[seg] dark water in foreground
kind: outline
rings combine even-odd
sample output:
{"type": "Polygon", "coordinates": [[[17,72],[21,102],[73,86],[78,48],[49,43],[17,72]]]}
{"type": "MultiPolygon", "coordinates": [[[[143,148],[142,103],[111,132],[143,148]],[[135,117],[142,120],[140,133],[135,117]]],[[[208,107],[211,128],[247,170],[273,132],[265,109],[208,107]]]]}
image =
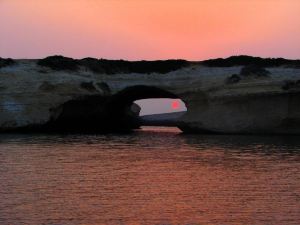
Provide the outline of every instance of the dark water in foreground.
{"type": "Polygon", "coordinates": [[[139,131],[133,134],[119,136],[115,135],[0,135],[0,225],[42,224],[46,225],[109,224],[300,224],[300,137],[274,136],[257,137],[253,136],[224,136],[178,135],[177,130],[170,128],[152,130],[139,131]]]}

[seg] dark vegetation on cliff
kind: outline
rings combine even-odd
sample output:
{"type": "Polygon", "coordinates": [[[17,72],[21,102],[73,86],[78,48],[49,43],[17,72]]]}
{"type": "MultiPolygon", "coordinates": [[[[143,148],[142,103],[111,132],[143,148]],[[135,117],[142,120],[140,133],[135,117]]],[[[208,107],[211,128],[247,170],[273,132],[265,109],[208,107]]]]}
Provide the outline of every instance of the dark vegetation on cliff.
{"type": "Polygon", "coordinates": [[[38,65],[48,67],[54,70],[66,70],[75,71],[79,69],[79,63],[75,60],[71,58],[60,56],[50,56],[43,59],[38,60],[38,65]]]}
{"type": "Polygon", "coordinates": [[[281,58],[264,58],[248,56],[240,55],[242,56],[232,56],[228,58],[222,59],[224,58],[220,58],[207,60],[200,62],[202,64],[209,67],[225,67],[238,66],[242,66],[253,65],[261,67],[277,67],[282,66],[291,67],[295,67],[299,68],[300,66],[300,60],[292,60],[281,58]]]}
{"type": "MultiPolygon", "coordinates": [[[[248,56],[242,56],[233,56],[223,59],[224,58],[213,59],[197,62],[191,62],[184,60],[168,60],[146,61],[137,61],[113,60],[90,58],[76,59],[60,56],[51,56],[38,60],[38,65],[48,67],[54,70],[62,70],[77,71],[80,67],[88,69],[96,73],[106,74],[129,73],[140,73],[145,74],[156,73],[160,73],[164,74],[170,72],[192,65],[202,65],[210,67],[221,67],[242,66],[246,66],[240,74],[246,76],[256,72],[266,76],[269,73],[263,67],[278,67],[282,66],[285,67],[300,68],[300,60],[292,60],[281,58],[264,58],[248,56]]],[[[0,65],[8,65],[14,62],[10,59],[0,59],[0,65]]]]}
{"type": "Polygon", "coordinates": [[[272,74],[270,72],[262,66],[260,65],[250,64],[252,65],[247,65],[241,68],[241,70],[239,74],[234,74],[227,78],[225,81],[226,84],[234,84],[239,82],[242,78],[243,77],[248,77],[265,78],[269,77],[268,75],[272,74]]]}
{"type": "Polygon", "coordinates": [[[289,81],[285,81],[282,87],[283,90],[298,89],[299,91],[300,87],[300,80],[294,81],[293,81],[287,80],[289,81]]]}
{"type": "Polygon", "coordinates": [[[90,58],[86,58],[79,60],[65,57],[61,56],[51,56],[46,58],[38,60],[38,65],[45,66],[50,68],[54,70],[67,70],[74,71],[78,70],[80,66],[87,68],[97,73],[109,74],[126,73],[142,73],[146,74],[151,73],[166,73],[177,70],[187,66],[191,64],[187,61],[183,60],[169,60],[161,61],[163,60],[153,61],[135,61],[115,60],[111,60],[90,58]]]}
{"type": "Polygon", "coordinates": [[[243,67],[240,72],[240,75],[244,76],[248,76],[255,75],[261,77],[265,77],[269,75],[270,73],[269,71],[264,68],[264,67],[260,65],[255,65],[255,64],[253,65],[248,65],[243,67]]]}
{"type": "Polygon", "coordinates": [[[241,81],[243,77],[247,77],[264,78],[268,78],[271,73],[270,71],[266,70],[263,66],[259,65],[252,64],[242,67],[242,68],[239,74],[232,74],[230,77],[226,78],[225,83],[228,84],[235,84],[241,81]]]}
{"type": "Polygon", "coordinates": [[[182,60],[169,60],[161,61],[163,60],[151,61],[134,61],[116,60],[96,59],[90,58],[86,58],[79,61],[80,64],[90,69],[95,72],[100,73],[112,74],[121,73],[141,73],[145,74],[152,73],[166,73],[177,70],[189,65],[189,62],[182,60]]]}
{"type": "Polygon", "coordinates": [[[230,77],[226,78],[225,83],[228,84],[234,84],[240,82],[241,78],[239,75],[235,74],[231,75],[230,77]]]}
{"type": "Polygon", "coordinates": [[[16,62],[14,60],[9,58],[5,59],[0,57],[0,68],[8,66],[13,64],[16,62]]]}
{"type": "MultiPolygon", "coordinates": [[[[85,58],[79,60],[61,56],[50,56],[38,61],[38,65],[45,66],[55,70],[69,70],[74,71],[78,70],[80,66],[86,67],[94,72],[99,73],[113,74],[120,73],[166,73],[186,67],[192,64],[191,62],[184,60],[168,60],[146,61],[135,61],[117,60],[113,60],[90,58],[85,58]]],[[[211,67],[220,67],[243,66],[254,66],[258,68],[269,67],[279,67],[277,66],[293,67],[300,68],[300,60],[292,60],[281,58],[264,58],[248,56],[241,56],[233,56],[224,59],[222,58],[206,60],[196,63],[211,67]]],[[[0,67],[14,63],[13,59],[4,59],[0,58],[0,67]]]]}

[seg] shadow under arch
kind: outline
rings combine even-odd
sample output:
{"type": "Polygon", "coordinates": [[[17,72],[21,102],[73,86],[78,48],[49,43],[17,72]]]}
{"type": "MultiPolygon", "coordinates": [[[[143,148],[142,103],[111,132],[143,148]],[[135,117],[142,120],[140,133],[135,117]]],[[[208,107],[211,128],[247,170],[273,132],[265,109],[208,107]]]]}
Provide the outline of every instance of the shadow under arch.
{"type": "Polygon", "coordinates": [[[66,102],[54,108],[50,109],[51,118],[46,124],[29,127],[25,127],[24,130],[29,131],[61,132],[90,133],[102,133],[127,132],[140,127],[142,125],[136,112],[132,111],[131,107],[136,100],[152,98],[165,98],[176,99],[180,97],[170,92],[157,87],[141,85],[136,85],[134,86],[127,87],[113,95],[109,96],[98,95],[84,96],[79,97],[66,102]]]}

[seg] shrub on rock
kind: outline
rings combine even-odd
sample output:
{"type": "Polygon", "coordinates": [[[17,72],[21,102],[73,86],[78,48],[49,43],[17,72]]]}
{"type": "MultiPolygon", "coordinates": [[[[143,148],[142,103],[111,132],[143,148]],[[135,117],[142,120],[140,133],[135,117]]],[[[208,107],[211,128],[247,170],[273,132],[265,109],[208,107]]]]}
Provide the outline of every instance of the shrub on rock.
{"type": "Polygon", "coordinates": [[[235,74],[232,75],[226,79],[225,83],[228,84],[233,84],[238,83],[241,79],[241,77],[239,75],[235,74]]]}
{"type": "Polygon", "coordinates": [[[285,90],[296,89],[294,88],[299,89],[300,89],[300,80],[294,81],[290,80],[286,80],[282,86],[282,89],[285,90]]]}
{"type": "Polygon", "coordinates": [[[96,87],[94,86],[93,82],[82,82],[80,85],[80,87],[84,89],[92,92],[97,91],[96,87]]]}
{"type": "Polygon", "coordinates": [[[114,74],[121,73],[119,74],[128,73],[141,73],[145,74],[156,73],[160,73],[164,74],[173,71],[177,70],[189,65],[189,62],[182,60],[168,60],[146,61],[136,61],[114,60],[99,59],[89,58],[85,58],[80,60],[80,64],[85,67],[96,73],[114,74]]]}
{"type": "Polygon", "coordinates": [[[60,56],[50,56],[43,59],[40,59],[37,64],[41,66],[45,66],[50,68],[54,70],[67,70],[74,71],[78,70],[79,66],[79,64],[77,61],[77,60],[71,58],[60,56]]]}
{"type": "Polygon", "coordinates": [[[257,65],[263,67],[277,67],[281,66],[288,67],[294,67],[299,68],[300,66],[300,60],[292,60],[281,58],[266,58],[254,57],[245,55],[242,55],[238,56],[233,56],[226,58],[220,58],[207,60],[200,62],[204,65],[210,67],[227,67],[238,66],[257,65]]]}
{"type": "Polygon", "coordinates": [[[9,58],[5,59],[0,57],[0,68],[8,66],[14,64],[15,62],[13,59],[9,58]]]}
{"type": "Polygon", "coordinates": [[[240,72],[240,75],[245,76],[254,76],[252,75],[259,77],[265,77],[269,75],[270,73],[270,72],[261,66],[257,65],[250,65],[243,67],[240,72]]]}

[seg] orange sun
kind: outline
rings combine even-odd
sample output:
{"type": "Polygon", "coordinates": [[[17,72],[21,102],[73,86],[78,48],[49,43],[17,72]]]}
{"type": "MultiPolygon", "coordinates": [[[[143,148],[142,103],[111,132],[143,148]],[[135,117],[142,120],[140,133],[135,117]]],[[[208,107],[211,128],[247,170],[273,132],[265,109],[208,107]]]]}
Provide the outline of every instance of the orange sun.
{"type": "Polygon", "coordinates": [[[171,104],[172,109],[175,109],[173,110],[179,109],[180,105],[178,101],[177,100],[173,100],[175,101],[172,101],[172,106],[171,104]]]}

